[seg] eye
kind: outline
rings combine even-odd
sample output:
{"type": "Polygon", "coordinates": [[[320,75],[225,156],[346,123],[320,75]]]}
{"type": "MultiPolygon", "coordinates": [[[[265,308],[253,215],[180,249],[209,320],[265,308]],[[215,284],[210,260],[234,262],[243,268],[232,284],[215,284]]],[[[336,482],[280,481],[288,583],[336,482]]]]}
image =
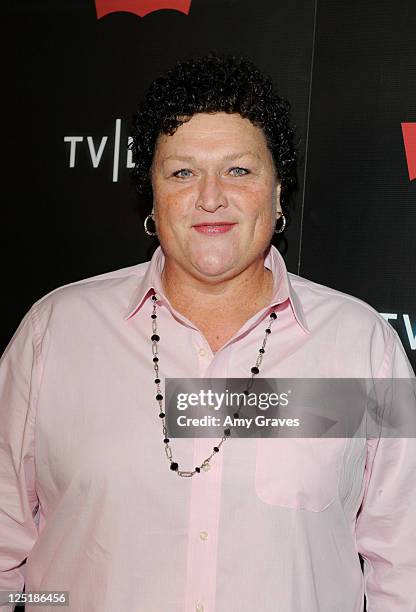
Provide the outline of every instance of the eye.
{"type": "Polygon", "coordinates": [[[249,173],[249,170],[245,168],[239,167],[234,167],[230,169],[230,173],[234,176],[238,177],[239,176],[244,176],[249,173]]]}
{"type": "Polygon", "coordinates": [[[192,173],[190,170],[185,168],[177,171],[173,173],[173,176],[181,178],[188,178],[192,173]]]}

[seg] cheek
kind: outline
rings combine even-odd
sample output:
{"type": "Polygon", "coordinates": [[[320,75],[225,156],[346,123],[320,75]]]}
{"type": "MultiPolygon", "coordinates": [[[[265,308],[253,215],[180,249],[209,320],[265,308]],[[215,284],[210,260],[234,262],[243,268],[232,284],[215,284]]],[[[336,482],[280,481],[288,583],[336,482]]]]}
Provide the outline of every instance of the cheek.
{"type": "Polygon", "coordinates": [[[274,205],[276,198],[272,183],[268,183],[263,184],[259,184],[234,189],[230,194],[229,201],[235,201],[244,210],[248,211],[255,216],[260,216],[269,212],[272,214],[274,205]]]}
{"type": "Polygon", "coordinates": [[[256,199],[252,203],[250,209],[250,215],[254,222],[262,225],[267,224],[267,225],[273,222],[275,215],[275,207],[269,193],[265,194],[257,194],[256,199]]]}
{"type": "Polygon", "coordinates": [[[165,195],[159,194],[160,200],[158,196],[154,201],[154,206],[156,221],[158,228],[159,235],[175,234],[179,234],[186,225],[187,210],[183,202],[172,196],[172,194],[166,193],[165,195]]]}
{"type": "Polygon", "coordinates": [[[190,203],[193,199],[192,192],[189,188],[187,189],[182,186],[178,185],[174,188],[165,186],[156,187],[153,192],[155,206],[159,207],[160,210],[169,208],[171,210],[175,210],[179,211],[184,210],[189,207],[190,203]]]}

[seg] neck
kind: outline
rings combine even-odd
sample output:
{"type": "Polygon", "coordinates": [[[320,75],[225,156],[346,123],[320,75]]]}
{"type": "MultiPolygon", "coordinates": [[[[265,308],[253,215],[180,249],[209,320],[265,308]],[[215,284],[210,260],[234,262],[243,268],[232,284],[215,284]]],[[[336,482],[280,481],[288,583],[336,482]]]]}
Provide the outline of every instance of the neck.
{"type": "Polygon", "coordinates": [[[273,287],[273,276],[271,271],[264,267],[264,258],[261,258],[239,274],[230,279],[206,282],[187,273],[166,259],[162,275],[162,285],[166,295],[173,308],[191,320],[223,320],[248,318],[267,305],[271,298],[273,287]]]}

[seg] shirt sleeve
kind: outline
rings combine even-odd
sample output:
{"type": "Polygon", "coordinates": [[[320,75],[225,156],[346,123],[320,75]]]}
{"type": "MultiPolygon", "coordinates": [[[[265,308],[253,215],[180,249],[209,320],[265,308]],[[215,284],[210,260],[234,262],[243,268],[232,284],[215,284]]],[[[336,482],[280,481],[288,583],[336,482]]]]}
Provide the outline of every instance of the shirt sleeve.
{"type": "MultiPolygon", "coordinates": [[[[416,612],[416,592],[415,588],[416,568],[416,437],[405,438],[381,437],[367,440],[367,452],[364,495],[356,524],[356,535],[357,549],[364,559],[364,577],[367,612],[416,612]]],[[[380,371],[380,378],[387,377],[409,379],[414,381],[414,374],[397,334],[392,330],[386,350],[385,358],[380,371]]],[[[416,435],[413,430],[409,435],[416,435]]]]}
{"type": "MultiPolygon", "coordinates": [[[[0,590],[23,590],[25,575],[24,563],[37,538],[38,530],[36,513],[38,502],[35,487],[34,441],[35,410],[37,382],[37,349],[33,327],[32,308],[21,322],[0,360],[0,590]]],[[[15,606],[11,605],[0,609],[6,612],[13,610],[15,606]]]]}

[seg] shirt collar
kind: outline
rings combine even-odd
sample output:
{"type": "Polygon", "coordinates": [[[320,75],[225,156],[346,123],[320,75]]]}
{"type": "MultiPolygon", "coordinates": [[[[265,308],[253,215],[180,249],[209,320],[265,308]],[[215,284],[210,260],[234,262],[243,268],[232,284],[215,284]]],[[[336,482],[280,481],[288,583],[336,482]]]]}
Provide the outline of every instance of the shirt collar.
{"type": "MultiPolygon", "coordinates": [[[[274,306],[288,301],[295,319],[305,332],[310,333],[302,306],[299,298],[292,286],[290,280],[283,258],[277,249],[274,245],[270,245],[265,258],[264,263],[265,267],[271,270],[273,275],[273,291],[270,306],[274,306]]],[[[139,281],[131,299],[126,313],[124,316],[125,321],[129,319],[138,312],[146,299],[150,294],[157,293],[164,296],[161,280],[161,276],[164,266],[165,258],[161,246],[158,246],[151,259],[144,275],[139,281]]]]}

